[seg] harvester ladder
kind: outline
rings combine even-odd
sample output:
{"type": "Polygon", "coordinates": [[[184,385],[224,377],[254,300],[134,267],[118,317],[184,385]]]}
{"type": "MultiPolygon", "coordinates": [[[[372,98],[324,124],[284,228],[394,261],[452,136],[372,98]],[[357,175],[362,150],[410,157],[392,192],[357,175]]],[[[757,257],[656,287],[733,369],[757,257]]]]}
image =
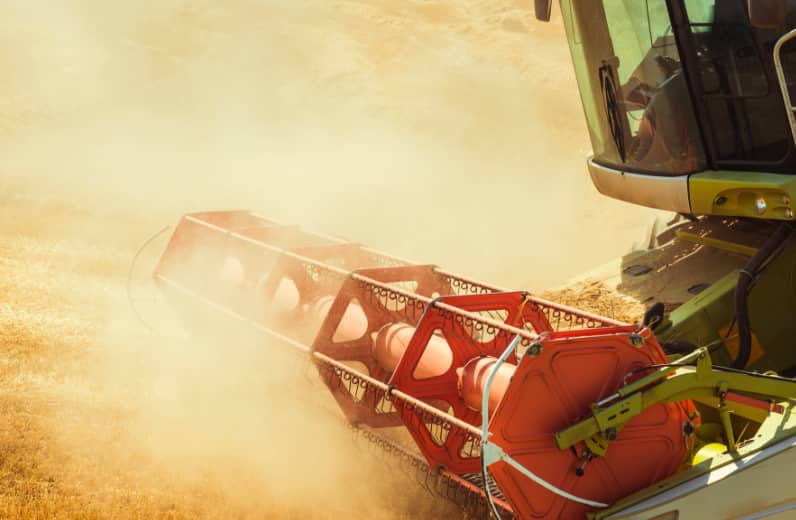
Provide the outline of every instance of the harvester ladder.
{"type": "Polygon", "coordinates": [[[781,55],[783,46],[790,41],[796,38],[796,28],[781,37],[776,43],[773,51],[775,67],[777,73],[778,79],[786,109],[794,143],[796,145],[796,107],[792,101],[788,84],[784,69],[783,70],[781,55]]]}

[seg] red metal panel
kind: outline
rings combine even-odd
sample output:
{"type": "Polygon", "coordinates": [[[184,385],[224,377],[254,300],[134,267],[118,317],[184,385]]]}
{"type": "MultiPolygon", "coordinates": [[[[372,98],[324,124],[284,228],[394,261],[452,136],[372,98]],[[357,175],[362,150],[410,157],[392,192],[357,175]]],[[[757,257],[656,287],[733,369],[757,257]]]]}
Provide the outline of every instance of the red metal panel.
{"type": "MultiPolygon", "coordinates": [[[[430,403],[442,403],[456,418],[473,425],[480,424],[480,413],[469,408],[459,393],[459,371],[472,360],[484,356],[499,357],[516,334],[500,325],[504,324],[524,330],[532,338],[529,327],[537,333],[550,332],[550,326],[545,316],[523,291],[475,295],[444,297],[437,299],[434,306],[428,308],[389,383],[406,394],[430,403]],[[446,371],[434,377],[417,378],[417,369],[433,334],[442,337],[451,348],[452,362],[446,371]]],[[[402,419],[430,464],[443,466],[456,473],[471,473],[480,471],[480,446],[470,433],[457,429],[447,431],[436,429],[425,421],[414,408],[404,407],[401,411],[402,419]]],[[[517,360],[513,355],[508,362],[516,364],[517,360]]]]}
{"type": "MultiPolygon", "coordinates": [[[[540,343],[542,352],[534,357],[526,356],[521,360],[510,385],[490,423],[491,440],[502,447],[506,453],[550,483],[573,494],[592,500],[609,503],[654,483],[675,472],[682,463],[688,451],[689,440],[684,436],[683,428],[693,409],[690,403],[662,404],[651,407],[619,431],[616,440],[610,443],[606,457],[594,457],[585,467],[583,476],[575,472],[583,464],[584,444],[562,452],[556,445],[553,435],[590,414],[590,405],[611,394],[621,387],[627,374],[641,367],[666,362],[666,357],[653,335],[647,333],[644,344],[637,348],[629,338],[636,330],[631,326],[588,334],[554,333],[540,343]]],[[[500,462],[490,468],[498,484],[520,518],[583,518],[589,508],[556,495],[535,484],[507,464],[500,462]]]]}
{"type": "MultiPolygon", "coordinates": [[[[342,285],[313,343],[313,350],[338,361],[362,364],[366,369],[366,374],[382,382],[387,382],[392,374],[383,368],[374,354],[374,336],[386,325],[404,324],[413,325],[421,318],[430,300],[429,295],[446,289],[434,275],[432,266],[400,266],[355,271],[342,285]],[[360,338],[336,341],[335,336],[341,328],[350,326],[343,320],[350,305],[355,305],[361,309],[366,319],[364,334],[360,338]],[[412,287],[412,291],[400,287],[412,287]]],[[[365,424],[373,428],[401,425],[400,418],[383,391],[371,389],[357,393],[351,391],[352,386],[342,379],[347,374],[337,374],[326,371],[324,380],[349,421],[365,424]]]]}

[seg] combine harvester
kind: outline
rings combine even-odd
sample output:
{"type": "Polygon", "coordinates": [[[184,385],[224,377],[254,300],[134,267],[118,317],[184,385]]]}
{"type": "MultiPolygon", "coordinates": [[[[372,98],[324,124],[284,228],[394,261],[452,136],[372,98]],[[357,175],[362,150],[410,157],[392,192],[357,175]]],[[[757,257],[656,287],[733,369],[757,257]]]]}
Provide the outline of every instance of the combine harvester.
{"type": "MultiPolygon", "coordinates": [[[[796,127],[792,95],[796,66],[795,3],[771,0],[561,0],[561,6],[594,151],[588,165],[595,186],[606,196],[680,213],[685,219],[656,235],[649,249],[626,256],[619,270],[605,273],[603,281],[649,305],[643,324],[627,324],[459,276],[434,266],[414,264],[355,244],[285,226],[249,212],[204,212],[183,217],[156,268],[155,281],[192,319],[225,320],[232,326],[248,326],[310,358],[342,413],[360,433],[424,475],[423,483],[477,514],[499,518],[679,519],[796,517],[796,490],[790,469],[796,462],[796,347],[796,250],[793,205],[796,194],[796,127]],[[415,446],[397,443],[396,427],[410,434],[415,446]]],[[[536,2],[537,18],[549,19],[550,0],[536,2]]]]}

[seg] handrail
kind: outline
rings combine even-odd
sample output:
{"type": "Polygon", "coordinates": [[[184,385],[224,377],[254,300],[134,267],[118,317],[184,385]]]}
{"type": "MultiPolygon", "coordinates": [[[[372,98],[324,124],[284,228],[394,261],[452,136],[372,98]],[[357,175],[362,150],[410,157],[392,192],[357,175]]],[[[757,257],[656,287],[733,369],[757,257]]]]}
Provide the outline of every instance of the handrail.
{"type": "Polygon", "coordinates": [[[781,55],[781,49],[785,44],[796,37],[796,28],[781,37],[775,44],[773,52],[774,62],[778,80],[781,90],[794,143],[796,146],[796,109],[791,98],[784,70],[782,66],[781,55]]]}

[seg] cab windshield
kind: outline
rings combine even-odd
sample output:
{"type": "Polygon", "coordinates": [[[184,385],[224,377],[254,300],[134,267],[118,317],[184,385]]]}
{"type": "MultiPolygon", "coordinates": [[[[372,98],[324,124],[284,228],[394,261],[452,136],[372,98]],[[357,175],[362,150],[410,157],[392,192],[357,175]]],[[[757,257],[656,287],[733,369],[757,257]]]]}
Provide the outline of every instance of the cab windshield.
{"type": "Polygon", "coordinates": [[[683,175],[704,169],[706,160],[687,84],[665,0],[563,0],[562,11],[594,151],[594,161],[620,170],[662,175],[683,175]]]}

